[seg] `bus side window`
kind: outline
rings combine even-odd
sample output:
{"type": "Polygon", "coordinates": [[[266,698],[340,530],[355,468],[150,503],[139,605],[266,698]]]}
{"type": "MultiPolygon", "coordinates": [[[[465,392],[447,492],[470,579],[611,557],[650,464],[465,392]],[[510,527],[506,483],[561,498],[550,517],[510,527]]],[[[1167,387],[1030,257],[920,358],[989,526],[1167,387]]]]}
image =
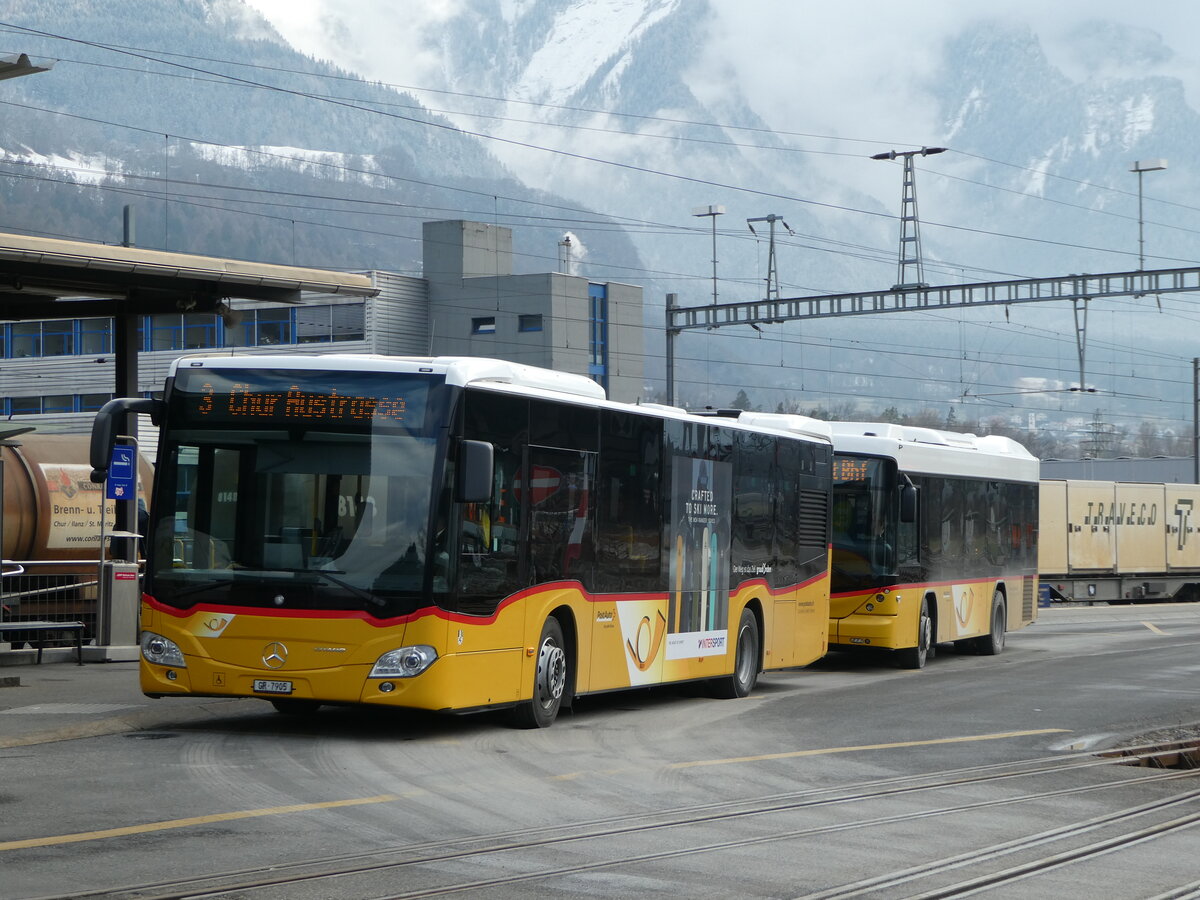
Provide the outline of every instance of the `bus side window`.
{"type": "Polygon", "coordinates": [[[776,495],[774,466],[777,440],[771,436],[745,432],[735,432],[734,451],[737,461],[734,471],[732,517],[731,515],[732,551],[735,560],[740,564],[768,566],[773,573],[778,567],[778,561],[775,557],[775,511],[776,495]]]}
{"type": "Polygon", "coordinates": [[[661,460],[662,420],[604,409],[601,414],[601,454],[597,484],[596,552],[595,589],[599,591],[648,592],[656,590],[660,582],[661,542],[663,515],[661,496],[661,460]]]}
{"type": "MultiPolygon", "coordinates": [[[[800,565],[802,561],[801,538],[801,511],[803,502],[800,484],[802,479],[807,480],[802,474],[802,449],[807,449],[797,441],[780,440],[776,442],[775,454],[777,463],[775,467],[774,496],[775,519],[774,550],[778,583],[786,584],[801,580],[800,565]]],[[[822,538],[820,549],[823,556],[827,543],[827,538],[822,538]]],[[[824,507],[820,512],[824,519],[824,507]]]]}

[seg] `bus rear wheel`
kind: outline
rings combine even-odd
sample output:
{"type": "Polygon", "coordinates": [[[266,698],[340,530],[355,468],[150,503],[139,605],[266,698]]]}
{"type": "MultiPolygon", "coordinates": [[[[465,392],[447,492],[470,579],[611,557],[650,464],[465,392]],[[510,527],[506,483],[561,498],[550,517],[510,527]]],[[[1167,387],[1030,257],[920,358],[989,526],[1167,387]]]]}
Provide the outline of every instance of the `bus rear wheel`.
{"type": "Polygon", "coordinates": [[[759,671],[759,632],[757,620],[750,608],[745,608],[742,612],[735,640],[735,655],[734,670],[732,674],[712,681],[712,691],[718,698],[727,699],[741,698],[749,695],[756,685],[759,671]]]}
{"type": "Polygon", "coordinates": [[[917,645],[896,651],[896,660],[898,667],[906,669],[919,669],[924,668],[933,648],[933,621],[928,597],[923,598],[919,613],[917,627],[917,645]]]}
{"type": "Polygon", "coordinates": [[[532,698],[515,707],[512,714],[512,723],[520,728],[546,728],[554,722],[561,707],[567,683],[568,661],[562,629],[557,619],[552,617],[544,624],[538,645],[532,698]]]}
{"type": "Polygon", "coordinates": [[[975,648],[978,653],[984,655],[997,655],[1002,652],[1005,645],[1006,619],[1006,605],[1003,593],[997,589],[993,598],[989,633],[976,639],[975,648]]]}

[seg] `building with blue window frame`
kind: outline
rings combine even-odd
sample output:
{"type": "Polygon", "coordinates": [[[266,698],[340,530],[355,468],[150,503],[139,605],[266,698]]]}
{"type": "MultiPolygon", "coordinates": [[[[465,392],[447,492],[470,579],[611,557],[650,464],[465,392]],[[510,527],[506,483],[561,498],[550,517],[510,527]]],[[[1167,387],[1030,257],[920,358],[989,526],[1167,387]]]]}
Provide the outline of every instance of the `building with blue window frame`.
{"type": "MultiPolygon", "coordinates": [[[[617,400],[636,400],[642,392],[644,336],[641,287],[616,283],[595,283],[581,276],[560,273],[512,274],[512,229],[479,223],[456,220],[424,223],[424,278],[379,271],[366,273],[380,293],[365,299],[307,293],[299,306],[232,300],[227,316],[186,312],[141,316],[137,332],[139,388],[148,396],[160,390],[171,361],[182,355],[217,350],[245,353],[281,352],[360,352],[393,355],[466,355],[495,357],[591,376],[617,400]]],[[[45,430],[84,432],[90,429],[93,412],[113,396],[113,319],[89,318],[0,322],[0,418],[17,419],[45,430]]]]}
{"type": "Polygon", "coordinates": [[[642,288],[616,282],[596,283],[583,276],[561,273],[513,274],[512,231],[506,227],[454,220],[425,223],[423,233],[424,275],[428,285],[433,343],[438,354],[494,357],[588,376],[602,385],[613,400],[635,401],[643,394],[645,342],[642,288]]]}

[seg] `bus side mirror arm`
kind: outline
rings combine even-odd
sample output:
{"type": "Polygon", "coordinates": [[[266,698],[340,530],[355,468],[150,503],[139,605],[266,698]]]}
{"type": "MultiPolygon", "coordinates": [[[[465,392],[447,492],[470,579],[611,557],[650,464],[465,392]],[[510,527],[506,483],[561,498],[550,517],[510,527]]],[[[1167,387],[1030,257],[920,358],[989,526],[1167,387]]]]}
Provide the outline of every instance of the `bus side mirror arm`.
{"type": "Polygon", "coordinates": [[[96,414],[93,424],[90,446],[89,459],[92,469],[90,480],[94,483],[103,483],[107,478],[117,423],[123,423],[126,413],[142,413],[149,414],[153,423],[157,425],[161,424],[165,407],[164,401],[150,398],[116,398],[105,403],[96,414]]]}
{"type": "Polygon", "coordinates": [[[455,501],[463,503],[482,503],[491,500],[494,472],[494,454],[492,444],[484,441],[462,440],[459,445],[458,463],[456,468],[455,501]]]}
{"type": "Polygon", "coordinates": [[[906,478],[904,483],[900,485],[900,522],[908,524],[916,522],[917,512],[917,500],[918,492],[916,486],[906,478]]]}

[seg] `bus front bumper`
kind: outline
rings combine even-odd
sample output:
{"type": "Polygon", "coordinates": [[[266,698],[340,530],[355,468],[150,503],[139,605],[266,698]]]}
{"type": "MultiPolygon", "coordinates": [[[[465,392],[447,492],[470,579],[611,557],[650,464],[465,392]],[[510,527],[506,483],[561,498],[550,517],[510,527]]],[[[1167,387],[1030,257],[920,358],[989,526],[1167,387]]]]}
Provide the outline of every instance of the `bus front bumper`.
{"type": "Polygon", "coordinates": [[[426,671],[415,677],[371,678],[369,666],[353,665],[295,671],[252,669],[189,655],[186,667],[166,666],[140,661],[140,684],[144,695],[156,697],[193,695],[271,700],[292,699],[334,704],[365,704],[439,711],[509,705],[518,701],[523,652],[518,649],[440,656],[426,671]]]}

